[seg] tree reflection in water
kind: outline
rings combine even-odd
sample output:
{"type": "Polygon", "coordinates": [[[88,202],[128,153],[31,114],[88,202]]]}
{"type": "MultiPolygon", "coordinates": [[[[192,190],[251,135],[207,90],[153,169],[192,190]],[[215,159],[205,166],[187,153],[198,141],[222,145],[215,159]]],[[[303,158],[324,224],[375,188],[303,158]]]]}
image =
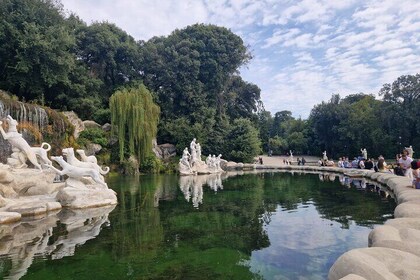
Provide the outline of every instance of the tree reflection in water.
{"type": "Polygon", "coordinates": [[[367,246],[367,234],[374,225],[383,223],[393,212],[395,205],[378,186],[374,186],[368,181],[349,180],[336,174],[306,175],[297,173],[265,172],[250,173],[239,172],[211,176],[152,175],[136,177],[117,176],[109,178],[108,184],[118,193],[119,203],[113,212],[86,214],[78,213],[60,214],[1,228],[1,251],[0,276],[18,278],[27,272],[23,278],[34,279],[51,279],[59,275],[72,279],[248,279],[266,278],[295,279],[300,278],[325,279],[330,265],[345,251],[358,246],[367,246]]]}

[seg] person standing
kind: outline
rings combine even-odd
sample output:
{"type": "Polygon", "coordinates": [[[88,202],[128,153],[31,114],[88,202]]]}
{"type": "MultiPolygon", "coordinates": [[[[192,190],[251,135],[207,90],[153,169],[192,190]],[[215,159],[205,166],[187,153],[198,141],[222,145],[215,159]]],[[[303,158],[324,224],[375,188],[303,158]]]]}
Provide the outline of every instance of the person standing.
{"type": "Polygon", "coordinates": [[[403,171],[404,172],[404,176],[408,177],[412,179],[413,175],[411,171],[411,163],[413,160],[412,158],[408,156],[409,152],[405,149],[404,148],[402,156],[398,161],[398,163],[400,167],[403,171]]]}

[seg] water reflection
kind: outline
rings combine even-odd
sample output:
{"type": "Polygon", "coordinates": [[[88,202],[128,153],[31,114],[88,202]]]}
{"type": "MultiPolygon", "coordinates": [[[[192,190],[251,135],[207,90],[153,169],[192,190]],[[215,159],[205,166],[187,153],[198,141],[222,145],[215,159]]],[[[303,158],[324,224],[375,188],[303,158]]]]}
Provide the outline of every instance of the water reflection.
{"type": "Polygon", "coordinates": [[[41,219],[27,221],[23,221],[14,224],[0,225],[0,265],[3,269],[0,276],[6,279],[18,279],[25,275],[36,257],[56,259],[60,259],[67,256],[73,256],[77,246],[84,244],[86,241],[95,238],[100,232],[102,227],[109,225],[108,215],[116,207],[114,206],[90,209],[76,210],[63,209],[61,212],[47,216],[41,219]],[[11,269],[3,271],[6,267],[11,269]]]}
{"type": "Polygon", "coordinates": [[[230,176],[226,173],[222,174],[212,174],[204,175],[182,176],[179,179],[179,185],[181,190],[184,195],[184,198],[189,202],[191,200],[194,207],[197,208],[203,203],[203,186],[207,185],[212,191],[216,192],[219,190],[223,190],[222,180],[230,176]]]}
{"type": "Polygon", "coordinates": [[[377,182],[369,180],[365,178],[361,177],[349,177],[342,174],[328,173],[319,174],[319,179],[324,182],[327,181],[334,182],[337,177],[340,184],[349,188],[355,188],[358,190],[363,190],[368,192],[379,193],[380,197],[386,199],[394,197],[387,187],[377,182]]]}

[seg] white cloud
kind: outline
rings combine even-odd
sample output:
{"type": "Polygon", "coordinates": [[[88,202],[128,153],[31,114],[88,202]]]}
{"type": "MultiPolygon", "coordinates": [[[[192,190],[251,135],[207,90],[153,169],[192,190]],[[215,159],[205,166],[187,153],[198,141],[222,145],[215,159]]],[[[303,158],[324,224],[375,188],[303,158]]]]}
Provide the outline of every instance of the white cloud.
{"type": "Polygon", "coordinates": [[[245,79],[255,83],[262,88],[262,98],[267,109],[273,111],[290,110],[297,116],[307,117],[311,108],[323,100],[328,100],[332,93],[348,94],[359,92],[376,93],[384,83],[391,82],[401,75],[418,73],[420,66],[420,0],[353,0],[341,1],[319,0],[302,0],[298,1],[282,0],[169,0],[162,1],[130,0],[109,1],[105,0],[62,0],[65,8],[74,11],[87,22],[107,20],[116,24],[137,39],[147,40],[153,36],[167,35],[177,28],[181,28],[196,23],[210,23],[229,28],[242,37],[249,46],[255,57],[241,72],[245,79]]]}

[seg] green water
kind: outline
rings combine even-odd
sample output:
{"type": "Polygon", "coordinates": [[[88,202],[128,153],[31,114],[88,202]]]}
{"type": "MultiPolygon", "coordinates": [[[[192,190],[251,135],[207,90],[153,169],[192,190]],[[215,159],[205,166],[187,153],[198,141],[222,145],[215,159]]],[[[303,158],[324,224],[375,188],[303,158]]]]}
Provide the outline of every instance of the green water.
{"type": "Polygon", "coordinates": [[[261,173],[232,176],[228,178],[215,176],[179,177],[175,175],[143,176],[137,178],[117,177],[109,178],[108,183],[118,194],[119,204],[115,207],[85,211],[64,211],[37,221],[26,221],[16,226],[10,235],[3,233],[8,230],[4,225],[0,229],[3,234],[0,243],[0,276],[27,279],[325,279],[332,264],[344,252],[357,247],[367,247],[367,235],[373,227],[391,217],[395,206],[393,200],[380,195],[369,187],[361,190],[359,181],[351,183],[337,178],[332,183],[327,176],[290,174],[286,173],[261,173]]]}

